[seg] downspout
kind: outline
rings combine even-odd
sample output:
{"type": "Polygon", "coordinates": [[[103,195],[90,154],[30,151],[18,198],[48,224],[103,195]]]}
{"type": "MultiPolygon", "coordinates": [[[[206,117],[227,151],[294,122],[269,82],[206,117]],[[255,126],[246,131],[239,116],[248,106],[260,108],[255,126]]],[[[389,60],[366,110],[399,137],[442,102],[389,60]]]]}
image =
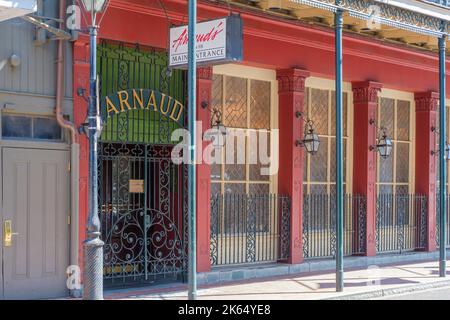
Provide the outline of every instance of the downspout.
{"type": "MultiPolygon", "coordinates": [[[[56,106],[55,110],[57,122],[63,129],[67,129],[70,133],[71,148],[70,169],[71,190],[70,227],[70,265],[74,266],[78,266],[78,250],[79,232],[78,228],[79,206],[79,152],[78,133],[74,124],[68,120],[64,118],[62,108],[65,84],[64,79],[64,67],[65,57],[64,53],[65,39],[59,39],[57,46],[57,59],[56,92],[56,106]]],[[[59,7],[59,25],[60,31],[64,29],[65,14],[66,0],[61,0],[59,7]]],[[[78,296],[80,290],[75,290],[71,289],[71,295],[78,296]]]]}

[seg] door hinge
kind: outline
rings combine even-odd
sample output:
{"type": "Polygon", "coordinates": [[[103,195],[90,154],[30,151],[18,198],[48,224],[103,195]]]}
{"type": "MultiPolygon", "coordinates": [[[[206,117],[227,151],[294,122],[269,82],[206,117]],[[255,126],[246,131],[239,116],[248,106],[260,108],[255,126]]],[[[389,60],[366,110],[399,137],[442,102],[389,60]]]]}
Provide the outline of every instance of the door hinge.
{"type": "Polygon", "coordinates": [[[70,213],[67,218],[67,222],[69,226],[71,223],[71,218],[70,213]]]}
{"type": "Polygon", "coordinates": [[[71,170],[71,164],[69,161],[68,166],[68,172],[72,171],[71,170]]]}

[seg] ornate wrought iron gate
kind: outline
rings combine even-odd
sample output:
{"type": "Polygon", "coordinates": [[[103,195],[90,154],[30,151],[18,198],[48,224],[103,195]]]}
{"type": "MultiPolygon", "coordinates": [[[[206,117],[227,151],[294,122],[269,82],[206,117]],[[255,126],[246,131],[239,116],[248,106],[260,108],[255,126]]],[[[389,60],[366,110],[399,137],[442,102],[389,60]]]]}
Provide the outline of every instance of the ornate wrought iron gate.
{"type": "MultiPolygon", "coordinates": [[[[131,282],[141,282],[165,279],[182,280],[187,268],[186,254],[187,249],[187,171],[185,166],[174,164],[171,160],[172,143],[171,132],[180,126],[159,113],[148,110],[135,109],[110,117],[104,125],[99,145],[99,210],[101,217],[102,239],[105,243],[104,250],[104,276],[106,284],[121,284],[131,282]]],[[[142,50],[138,47],[132,48],[121,45],[102,44],[99,48],[98,61],[101,72],[101,91],[104,96],[123,90],[134,88],[146,88],[160,91],[184,103],[184,73],[180,71],[168,72],[165,53],[152,50],[142,50]]]]}

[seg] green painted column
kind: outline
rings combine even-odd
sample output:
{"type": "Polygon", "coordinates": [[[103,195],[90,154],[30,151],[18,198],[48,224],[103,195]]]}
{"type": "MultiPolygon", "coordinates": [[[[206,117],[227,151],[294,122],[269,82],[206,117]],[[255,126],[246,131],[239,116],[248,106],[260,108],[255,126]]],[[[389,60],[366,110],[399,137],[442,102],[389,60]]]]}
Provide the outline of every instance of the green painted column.
{"type": "Polygon", "coordinates": [[[188,31],[188,125],[190,136],[190,154],[188,168],[188,212],[189,216],[188,231],[189,242],[188,247],[188,300],[197,300],[197,293],[196,258],[197,247],[196,240],[196,153],[196,83],[197,79],[196,70],[196,56],[195,54],[196,40],[195,36],[196,32],[197,10],[197,0],[188,0],[188,14],[189,18],[188,31]]]}
{"type": "MultiPolygon", "coordinates": [[[[446,273],[446,241],[447,237],[446,230],[446,214],[447,210],[446,183],[447,179],[446,156],[446,82],[446,43],[447,37],[443,35],[439,40],[439,96],[440,94],[439,103],[439,151],[439,179],[440,217],[439,253],[439,273],[440,277],[445,277],[446,273]]],[[[445,24],[443,21],[443,30],[445,30],[445,24]]]]}
{"type": "MultiPolygon", "coordinates": [[[[339,8],[335,14],[335,62],[336,74],[335,87],[336,123],[336,216],[336,291],[339,292],[343,291],[344,285],[343,276],[344,278],[343,261],[343,179],[343,111],[342,84],[343,80],[342,75],[342,41],[343,19],[343,12],[339,8]]],[[[341,0],[336,0],[336,5],[340,5],[341,0]]]]}

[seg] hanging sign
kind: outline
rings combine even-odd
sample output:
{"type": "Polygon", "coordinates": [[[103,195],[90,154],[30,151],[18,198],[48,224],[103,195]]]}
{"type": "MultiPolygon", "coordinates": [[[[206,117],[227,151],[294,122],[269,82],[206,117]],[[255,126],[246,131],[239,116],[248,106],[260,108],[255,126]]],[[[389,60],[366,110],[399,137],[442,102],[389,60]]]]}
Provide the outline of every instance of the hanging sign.
{"type": "MultiPolygon", "coordinates": [[[[230,62],[237,62],[242,61],[243,51],[243,35],[242,20],[240,15],[233,14],[225,18],[202,22],[197,24],[196,29],[196,51],[197,63],[200,65],[211,65],[230,62]]],[[[169,64],[170,67],[187,68],[188,58],[188,26],[175,27],[170,29],[169,64]]]]}
{"type": "Polygon", "coordinates": [[[172,97],[158,91],[146,89],[127,89],[107,96],[102,99],[101,106],[101,113],[102,119],[106,122],[107,119],[113,115],[132,110],[144,110],[157,112],[176,122],[182,126],[184,121],[183,117],[184,105],[180,102],[172,97]]]}

